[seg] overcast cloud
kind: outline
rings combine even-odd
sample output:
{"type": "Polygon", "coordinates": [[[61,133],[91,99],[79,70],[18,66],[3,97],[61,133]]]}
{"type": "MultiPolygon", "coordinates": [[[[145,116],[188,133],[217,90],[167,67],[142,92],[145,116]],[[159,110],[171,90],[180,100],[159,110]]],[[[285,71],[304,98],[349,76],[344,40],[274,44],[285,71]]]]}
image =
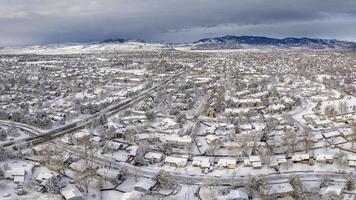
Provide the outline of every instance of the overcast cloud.
{"type": "Polygon", "coordinates": [[[261,35],[281,38],[290,36],[301,37],[310,37],[331,38],[356,41],[356,0],[62,0],[58,1],[46,0],[0,0],[0,45],[20,45],[54,43],[96,41],[111,38],[142,39],[149,41],[187,42],[206,37],[228,35],[261,35]]]}

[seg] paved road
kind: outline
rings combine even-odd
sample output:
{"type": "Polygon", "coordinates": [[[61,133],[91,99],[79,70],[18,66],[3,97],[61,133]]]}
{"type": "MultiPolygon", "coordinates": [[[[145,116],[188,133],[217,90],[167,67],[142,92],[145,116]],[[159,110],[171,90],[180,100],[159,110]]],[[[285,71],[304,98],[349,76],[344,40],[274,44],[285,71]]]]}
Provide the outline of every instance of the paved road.
{"type": "MultiPolygon", "coordinates": [[[[136,103],[142,100],[154,91],[169,83],[175,79],[188,71],[189,70],[185,70],[167,79],[144,91],[124,101],[110,106],[97,113],[79,121],[56,128],[49,131],[42,131],[28,125],[20,123],[12,123],[18,125],[21,129],[26,130],[31,132],[36,131],[37,135],[19,140],[2,143],[0,147],[12,147],[20,144],[21,145],[25,146],[29,144],[34,145],[40,144],[52,140],[56,138],[61,137],[67,134],[75,132],[85,128],[91,124],[92,120],[102,115],[111,116],[115,114],[120,111],[124,110],[136,103]]],[[[3,125],[9,124],[12,122],[8,121],[0,120],[3,125]]]]}
{"type": "MultiPolygon", "coordinates": [[[[187,171],[187,172],[170,171],[170,173],[174,179],[180,183],[199,185],[230,185],[234,184],[239,183],[243,184],[248,179],[248,175],[224,175],[202,174],[195,174],[187,171]]],[[[283,171],[279,174],[275,173],[267,173],[263,174],[266,178],[267,182],[272,183],[276,183],[288,181],[289,175],[299,175],[303,181],[303,179],[319,179],[324,176],[327,176],[333,179],[345,179],[351,176],[356,179],[356,174],[341,174],[336,172],[314,171],[283,171]]],[[[101,155],[92,155],[89,159],[93,162],[98,164],[104,167],[109,167],[114,169],[119,170],[123,167],[127,169],[129,173],[136,175],[140,177],[152,178],[158,173],[159,169],[155,168],[136,166],[132,165],[129,163],[117,161],[113,159],[105,157],[101,155]]],[[[70,146],[60,141],[57,141],[52,144],[62,150],[81,157],[84,153],[83,151],[72,146],[70,146]]],[[[32,134],[38,134],[38,132],[31,130],[32,134]]],[[[19,128],[24,128],[16,124],[14,125],[19,128]]]]}
{"type": "MultiPolygon", "coordinates": [[[[249,175],[224,175],[202,174],[196,174],[193,172],[188,172],[169,171],[173,179],[180,183],[195,185],[230,185],[238,183],[243,183],[247,181],[249,175]]],[[[334,180],[339,179],[347,179],[348,177],[352,177],[356,179],[356,174],[340,173],[329,171],[312,171],[281,171],[280,174],[274,173],[266,173],[262,174],[266,179],[267,183],[273,183],[286,182],[291,175],[298,175],[302,179],[319,179],[326,176],[334,180]]],[[[113,169],[119,170],[123,168],[123,167],[127,169],[129,173],[140,177],[151,178],[155,177],[159,170],[160,169],[154,168],[138,166],[135,166],[125,162],[116,161],[116,160],[104,157],[100,155],[93,155],[88,159],[93,162],[105,167],[109,167],[113,169]]],[[[71,146],[69,146],[59,141],[53,144],[63,151],[69,152],[74,155],[80,156],[84,155],[82,151],[71,146]]],[[[258,174],[252,174],[255,175],[260,175],[258,174]]]]}
{"type": "MultiPolygon", "coordinates": [[[[152,91],[169,82],[185,72],[183,72],[175,76],[136,96],[123,103],[109,107],[96,116],[92,116],[81,123],[77,122],[63,127],[46,132],[44,132],[27,125],[19,123],[13,123],[13,125],[29,132],[35,136],[30,138],[27,142],[34,138],[38,139],[42,142],[47,142],[57,137],[63,136],[65,134],[79,130],[85,127],[86,123],[89,123],[91,119],[93,119],[101,114],[113,114],[123,109],[125,109],[143,98],[152,91]],[[52,136],[44,137],[45,134],[52,136]],[[41,140],[41,138],[45,138],[45,140],[41,140]]],[[[194,174],[187,171],[186,172],[170,171],[173,178],[180,183],[204,185],[230,185],[239,182],[243,183],[249,178],[245,175],[235,175],[237,176],[227,175],[199,174],[194,174]]],[[[159,168],[142,167],[134,166],[128,163],[118,161],[98,155],[92,155],[90,160],[103,166],[110,167],[118,170],[124,167],[132,174],[142,177],[153,178],[158,172],[159,168]]],[[[290,175],[298,175],[303,179],[319,178],[323,176],[327,176],[334,179],[345,179],[349,177],[356,178],[356,174],[341,174],[336,172],[306,171],[289,171],[287,172],[282,172],[279,174],[273,173],[263,174],[268,182],[286,181],[290,175]]],[[[84,155],[82,151],[58,141],[52,143],[62,150],[78,156],[84,155]]],[[[12,123],[5,121],[0,121],[0,124],[9,125],[12,123]]],[[[12,146],[16,144],[13,143],[7,146],[12,146]]],[[[303,107],[299,109],[299,111],[303,110],[303,107]]]]}

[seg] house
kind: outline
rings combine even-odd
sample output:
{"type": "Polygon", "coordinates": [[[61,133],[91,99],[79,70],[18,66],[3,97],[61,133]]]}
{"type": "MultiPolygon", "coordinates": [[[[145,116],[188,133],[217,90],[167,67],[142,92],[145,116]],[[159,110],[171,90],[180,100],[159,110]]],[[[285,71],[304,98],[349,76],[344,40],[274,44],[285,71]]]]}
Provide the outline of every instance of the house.
{"type": "Polygon", "coordinates": [[[139,146],[133,145],[134,146],[130,146],[127,148],[125,149],[129,152],[129,156],[133,156],[132,157],[136,156],[138,152],[139,146]]]}
{"type": "Polygon", "coordinates": [[[293,99],[285,96],[282,98],[282,102],[286,105],[293,105],[295,103],[293,99]]]}
{"type": "Polygon", "coordinates": [[[294,190],[290,183],[282,183],[278,184],[271,184],[267,190],[267,196],[274,199],[281,198],[291,195],[294,191],[294,190]]]}
{"type": "Polygon", "coordinates": [[[294,154],[292,157],[292,161],[295,163],[299,163],[298,162],[307,164],[309,163],[310,155],[307,153],[296,153],[298,154],[294,154]]]}
{"type": "Polygon", "coordinates": [[[243,189],[238,189],[234,190],[229,190],[228,189],[227,194],[222,194],[224,195],[218,196],[215,198],[218,200],[225,200],[229,199],[238,200],[248,200],[249,198],[247,193],[248,192],[243,189]]]}
{"type": "Polygon", "coordinates": [[[50,151],[52,150],[48,148],[50,147],[46,144],[40,144],[42,145],[38,145],[31,148],[31,149],[35,156],[36,155],[44,155],[50,151]]]}
{"type": "Polygon", "coordinates": [[[217,166],[220,169],[226,168],[233,169],[237,167],[237,160],[233,158],[222,158],[218,161],[217,166]]]}
{"type": "Polygon", "coordinates": [[[69,185],[64,188],[60,190],[60,194],[62,195],[65,200],[84,200],[83,194],[82,194],[76,186],[72,185],[69,185]]]}
{"type": "Polygon", "coordinates": [[[121,175],[120,171],[114,169],[108,168],[99,168],[96,172],[97,174],[105,180],[107,180],[111,181],[120,179],[121,175]]]}
{"type": "Polygon", "coordinates": [[[193,167],[199,167],[203,169],[209,168],[210,166],[210,159],[207,157],[194,157],[192,163],[193,167]]]}
{"type": "Polygon", "coordinates": [[[25,180],[26,171],[24,167],[17,167],[6,171],[5,176],[7,178],[12,180],[16,183],[19,184],[23,184],[25,180]]]}
{"type": "Polygon", "coordinates": [[[135,136],[135,140],[136,144],[143,145],[151,143],[159,142],[160,141],[160,137],[159,134],[152,134],[146,133],[142,133],[140,134],[136,134],[135,136]]]}
{"type": "Polygon", "coordinates": [[[140,179],[135,185],[134,188],[136,191],[142,192],[146,192],[150,190],[156,185],[156,181],[155,181],[151,179],[145,178],[140,179]]]}
{"type": "Polygon", "coordinates": [[[72,137],[77,143],[81,143],[82,140],[87,137],[90,137],[90,133],[86,131],[80,131],[82,132],[78,132],[74,134],[73,135],[72,137]]]}
{"type": "Polygon", "coordinates": [[[318,117],[318,116],[313,113],[311,114],[305,114],[302,116],[304,120],[308,123],[312,123],[319,118],[318,117]]]}
{"type": "Polygon", "coordinates": [[[326,200],[326,196],[331,193],[335,194],[338,198],[338,199],[342,199],[343,198],[343,194],[345,189],[345,185],[341,184],[339,185],[331,185],[327,187],[322,189],[320,192],[320,193],[323,197],[323,199],[325,198],[326,200]]]}
{"type": "Polygon", "coordinates": [[[88,162],[88,165],[85,160],[81,159],[82,160],[79,160],[70,164],[69,167],[71,169],[78,172],[83,172],[87,170],[88,169],[96,169],[98,168],[98,164],[92,162],[88,162]]]}
{"type": "Polygon", "coordinates": [[[227,116],[234,116],[246,114],[252,109],[248,108],[226,108],[224,112],[224,115],[227,116]]]}
{"type": "Polygon", "coordinates": [[[187,148],[191,146],[192,142],[192,140],[190,136],[185,136],[181,137],[175,134],[173,135],[167,135],[160,137],[161,142],[165,142],[172,145],[172,146],[180,148],[187,148]]]}
{"type": "Polygon", "coordinates": [[[334,124],[328,119],[317,119],[313,121],[312,124],[314,127],[315,128],[327,128],[332,126],[334,124]]]}
{"type": "Polygon", "coordinates": [[[54,177],[58,177],[60,176],[56,173],[50,171],[48,172],[43,172],[39,174],[36,178],[36,180],[40,185],[44,186],[48,180],[54,177]]]}
{"type": "Polygon", "coordinates": [[[107,141],[106,141],[104,146],[105,148],[110,150],[112,151],[116,151],[124,148],[124,144],[119,142],[109,140],[107,141]]]}
{"type": "Polygon", "coordinates": [[[234,103],[238,106],[236,107],[258,107],[263,105],[263,101],[262,103],[261,99],[253,98],[250,98],[246,99],[232,99],[233,103],[234,103]]]}
{"type": "Polygon", "coordinates": [[[164,130],[172,129],[176,129],[180,128],[180,125],[173,120],[174,119],[168,118],[166,118],[162,120],[161,123],[161,130],[165,131],[164,130]]]}
{"type": "Polygon", "coordinates": [[[169,156],[166,157],[164,162],[169,165],[177,167],[185,167],[187,163],[188,159],[186,158],[181,158],[169,156]]]}
{"type": "Polygon", "coordinates": [[[158,163],[162,161],[163,159],[163,155],[162,153],[154,152],[147,152],[145,155],[145,159],[149,160],[150,161],[158,163]]]}
{"type": "Polygon", "coordinates": [[[356,195],[355,194],[351,194],[345,193],[344,192],[342,200],[356,200],[356,195]]]}
{"type": "Polygon", "coordinates": [[[239,128],[241,131],[246,131],[254,129],[253,128],[253,127],[251,123],[243,123],[245,124],[241,124],[240,123],[239,128]]]}
{"type": "Polygon", "coordinates": [[[328,132],[322,133],[323,136],[327,139],[340,136],[340,132],[338,131],[330,131],[328,132]]]}
{"type": "Polygon", "coordinates": [[[272,156],[270,161],[270,165],[271,167],[275,167],[278,166],[282,164],[286,164],[287,162],[286,156],[284,155],[274,155],[276,156],[272,156]]]}
{"type": "Polygon", "coordinates": [[[138,191],[130,191],[132,192],[127,192],[122,196],[120,200],[141,200],[143,195],[143,193],[138,191]]]}
{"type": "Polygon", "coordinates": [[[347,158],[349,167],[355,167],[356,169],[356,155],[354,155],[348,154],[348,157],[347,158]]]}
{"type": "Polygon", "coordinates": [[[90,141],[91,143],[98,147],[103,145],[103,140],[100,138],[102,137],[96,136],[92,137],[91,136],[90,141]]]}
{"type": "Polygon", "coordinates": [[[260,156],[251,156],[248,158],[244,159],[244,166],[251,166],[256,169],[258,169],[262,168],[262,164],[260,156]]]}
{"type": "Polygon", "coordinates": [[[334,160],[334,155],[330,154],[317,154],[316,157],[316,161],[322,163],[327,163],[332,164],[334,160]]]}
{"type": "Polygon", "coordinates": [[[205,137],[206,139],[207,144],[218,144],[220,142],[220,138],[219,137],[215,135],[210,134],[205,137]]]}
{"type": "Polygon", "coordinates": [[[286,106],[282,104],[275,104],[268,106],[267,111],[273,113],[280,112],[286,110],[286,106]]]}
{"type": "Polygon", "coordinates": [[[240,148],[242,147],[242,143],[236,142],[224,142],[223,145],[224,148],[229,149],[235,149],[240,148]]]}

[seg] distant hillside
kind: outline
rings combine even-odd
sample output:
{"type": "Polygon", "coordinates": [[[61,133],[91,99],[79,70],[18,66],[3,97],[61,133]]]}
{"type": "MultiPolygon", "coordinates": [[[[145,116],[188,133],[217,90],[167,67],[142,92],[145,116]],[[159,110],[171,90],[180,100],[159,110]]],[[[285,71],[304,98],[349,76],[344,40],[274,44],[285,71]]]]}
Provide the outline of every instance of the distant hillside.
{"type": "Polygon", "coordinates": [[[136,39],[126,39],[119,38],[115,39],[106,39],[99,42],[97,43],[121,43],[130,42],[134,42],[145,43],[145,41],[144,40],[136,39]]]}
{"type": "Polygon", "coordinates": [[[283,39],[279,39],[259,36],[239,36],[225,35],[227,36],[219,37],[207,38],[199,40],[193,43],[195,49],[213,49],[236,48],[243,48],[252,46],[256,46],[283,47],[289,48],[290,47],[304,47],[321,49],[326,48],[339,48],[356,49],[356,42],[351,42],[336,40],[321,39],[305,38],[307,37],[300,38],[288,37],[283,39]]]}

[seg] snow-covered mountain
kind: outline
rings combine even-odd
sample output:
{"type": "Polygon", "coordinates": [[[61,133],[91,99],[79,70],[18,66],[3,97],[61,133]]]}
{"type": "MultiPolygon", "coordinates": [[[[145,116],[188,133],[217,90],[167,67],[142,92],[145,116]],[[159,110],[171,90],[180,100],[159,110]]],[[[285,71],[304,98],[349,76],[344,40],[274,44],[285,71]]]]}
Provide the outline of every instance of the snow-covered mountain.
{"type": "Polygon", "coordinates": [[[129,39],[118,38],[114,39],[107,39],[97,42],[100,43],[120,43],[131,42],[146,43],[144,40],[138,39],[129,39]]]}
{"type": "Polygon", "coordinates": [[[6,47],[0,48],[0,54],[65,54],[88,53],[94,53],[116,51],[155,51],[170,48],[166,44],[156,43],[147,43],[140,40],[135,40],[113,39],[108,39],[110,40],[105,40],[97,42],[85,43],[78,43],[60,44],[38,45],[23,47],[6,47]]]}
{"type": "Polygon", "coordinates": [[[199,40],[193,43],[194,47],[199,49],[210,48],[216,48],[220,49],[225,48],[243,48],[247,46],[259,46],[282,47],[297,47],[320,48],[341,48],[356,49],[356,42],[351,42],[336,40],[321,39],[307,38],[306,37],[300,38],[289,37],[282,39],[273,38],[258,36],[241,36],[225,35],[227,36],[219,37],[207,38],[199,40]]]}
{"type": "Polygon", "coordinates": [[[205,38],[191,43],[174,44],[160,43],[152,43],[141,40],[113,39],[108,39],[96,42],[82,43],[55,44],[41,45],[36,45],[24,47],[0,47],[0,54],[66,54],[87,53],[91,53],[115,51],[151,51],[170,50],[174,49],[179,50],[192,50],[237,49],[292,49],[296,48],[319,49],[335,48],[356,50],[356,43],[352,42],[336,40],[304,38],[297,38],[289,37],[282,39],[271,38],[259,36],[237,36],[227,35],[222,37],[205,38]]]}

